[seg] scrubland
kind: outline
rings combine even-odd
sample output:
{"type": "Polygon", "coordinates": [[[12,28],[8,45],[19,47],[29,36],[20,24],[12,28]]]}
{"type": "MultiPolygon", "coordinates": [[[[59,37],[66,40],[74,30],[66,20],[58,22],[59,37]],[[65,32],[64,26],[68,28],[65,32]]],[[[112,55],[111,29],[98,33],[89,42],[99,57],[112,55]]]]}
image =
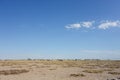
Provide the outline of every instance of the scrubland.
{"type": "Polygon", "coordinates": [[[0,63],[0,80],[120,80],[120,60],[76,60],[63,60],[60,59],[56,60],[1,60],[0,63]]]}

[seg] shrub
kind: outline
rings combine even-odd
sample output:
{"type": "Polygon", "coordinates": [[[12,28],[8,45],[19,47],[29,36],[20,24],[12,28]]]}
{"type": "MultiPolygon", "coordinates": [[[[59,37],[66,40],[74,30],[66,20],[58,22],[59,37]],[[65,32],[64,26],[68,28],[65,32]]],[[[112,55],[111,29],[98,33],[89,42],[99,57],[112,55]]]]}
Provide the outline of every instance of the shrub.
{"type": "Polygon", "coordinates": [[[71,77],[84,77],[86,75],[82,74],[70,74],[71,77]]]}

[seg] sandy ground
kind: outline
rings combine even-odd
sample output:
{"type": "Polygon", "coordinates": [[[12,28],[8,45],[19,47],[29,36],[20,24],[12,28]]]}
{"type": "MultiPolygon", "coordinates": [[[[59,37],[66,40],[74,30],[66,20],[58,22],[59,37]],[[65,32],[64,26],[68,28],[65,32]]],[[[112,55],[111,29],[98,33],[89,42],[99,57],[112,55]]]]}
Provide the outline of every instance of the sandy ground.
{"type": "Polygon", "coordinates": [[[56,60],[49,61],[45,60],[46,61],[38,60],[33,61],[21,60],[17,61],[13,60],[15,61],[0,61],[0,80],[120,80],[120,61],[100,61],[92,60],[94,61],[86,60],[81,60],[77,61],[69,60],[62,61],[56,60]],[[22,73],[22,70],[26,70],[28,71],[23,71],[22,73]],[[15,70],[20,70],[18,71],[13,71],[15,70]]]}

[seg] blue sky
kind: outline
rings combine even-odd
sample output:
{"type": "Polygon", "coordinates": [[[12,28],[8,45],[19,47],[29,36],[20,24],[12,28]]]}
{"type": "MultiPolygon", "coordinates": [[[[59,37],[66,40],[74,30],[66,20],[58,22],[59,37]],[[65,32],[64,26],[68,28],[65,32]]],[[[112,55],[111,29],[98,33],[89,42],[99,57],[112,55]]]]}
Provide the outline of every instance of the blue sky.
{"type": "Polygon", "coordinates": [[[10,59],[43,58],[67,58],[65,59],[71,58],[75,58],[86,59],[86,58],[93,59],[97,59],[95,58],[102,59],[120,59],[120,7],[119,2],[120,4],[120,0],[0,0],[0,58],[3,59],[10,59]]]}

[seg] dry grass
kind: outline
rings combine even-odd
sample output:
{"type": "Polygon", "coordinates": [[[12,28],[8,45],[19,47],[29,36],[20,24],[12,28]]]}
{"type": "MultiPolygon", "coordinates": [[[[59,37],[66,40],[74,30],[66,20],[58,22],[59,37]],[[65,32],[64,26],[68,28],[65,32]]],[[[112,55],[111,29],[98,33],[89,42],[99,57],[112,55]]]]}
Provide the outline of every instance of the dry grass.
{"type": "Polygon", "coordinates": [[[95,69],[97,70],[89,69],[88,70],[84,70],[83,72],[90,73],[102,73],[103,71],[104,70],[99,70],[95,69]]]}
{"type": "Polygon", "coordinates": [[[120,75],[120,72],[108,72],[108,74],[116,75],[120,75]]]}
{"type": "Polygon", "coordinates": [[[21,70],[17,69],[16,69],[14,70],[2,70],[0,71],[0,75],[8,75],[17,74],[26,73],[30,71],[25,69],[19,69],[21,70]]]}
{"type": "Polygon", "coordinates": [[[83,74],[70,74],[71,77],[85,77],[85,75],[83,74]]]}
{"type": "Polygon", "coordinates": [[[100,80],[107,80],[107,79],[103,77],[107,77],[105,76],[113,77],[111,76],[115,77],[119,75],[120,75],[120,73],[115,71],[119,71],[120,69],[120,61],[104,60],[10,60],[6,61],[2,60],[0,62],[0,78],[1,78],[0,80],[15,80],[20,78],[21,80],[29,80],[29,77],[34,77],[30,79],[33,80],[35,79],[38,80],[38,79],[43,80],[53,80],[54,77],[55,79],[56,80],[60,80],[60,78],[64,78],[61,80],[77,80],[82,78],[86,80],[88,80],[90,77],[90,80],[94,80],[100,78],[100,80]],[[1,75],[11,75],[9,76],[2,77],[1,75]],[[13,76],[16,74],[21,74],[19,75],[13,76]],[[21,73],[25,73],[26,77],[25,75],[21,73]],[[28,74],[26,73],[29,72],[28,74]],[[25,79],[23,78],[25,77],[25,79]],[[29,70],[26,70],[27,69],[29,70]],[[10,78],[12,79],[9,79],[10,78]]]}
{"type": "Polygon", "coordinates": [[[82,67],[85,68],[83,67],[89,68],[90,66],[90,68],[94,67],[95,69],[96,66],[102,68],[120,68],[120,61],[116,61],[106,60],[29,60],[31,61],[27,60],[12,60],[10,61],[0,61],[0,66],[6,66],[21,65],[27,65],[33,63],[33,64],[37,64],[52,65],[59,65],[69,67],[82,67]]]}
{"type": "Polygon", "coordinates": [[[52,69],[48,69],[51,70],[56,70],[56,68],[50,68],[52,69]]]}
{"type": "Polygon", "coordinates": [[[102,70],[104,71],[113,71],[115,69],[107,68],[105,69],[102,70]]]}

